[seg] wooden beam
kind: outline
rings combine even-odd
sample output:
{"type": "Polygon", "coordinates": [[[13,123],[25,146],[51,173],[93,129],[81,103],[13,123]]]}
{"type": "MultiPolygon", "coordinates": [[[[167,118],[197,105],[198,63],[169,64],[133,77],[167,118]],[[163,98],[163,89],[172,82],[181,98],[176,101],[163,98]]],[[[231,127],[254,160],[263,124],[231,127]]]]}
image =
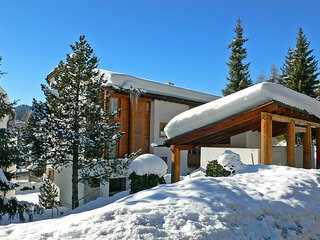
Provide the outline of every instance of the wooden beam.
{"type": "Polygon", "coordinates": [[[211,124],[173,138],[166,141],[166,145],[189,144],[195,142],[199,139],[212,134],[233,126],[240,125],[246,122],[256,118],[260,119],[262,111],[269,112],[273,111],[277,109],[277,105],[272,102],[263,105],[246,112],[242,113],[236,115],[220,121],[221,122],[211,124]]]}
{"type": "Polygon", "coordinates": [[[179,148],[175,146],[171,146],[172,154],[172,161],[171,178],[171,183],[174,183],[180,181],[180,150],[179,148]]]}
{"type": "Polygon", "coordinates": [[[273,121],[280,122],[288,123],[292,120],[297,124],[306,126],[308,124],[315,127],[320,128],[320,123],[312,122],[305,120],[304,120],[297,118],[289,117],[281,115],[274,114],[265,112],[262,112],[261,115],[263,117],[267,116],[267,115],[271,117],[273,121]]]}
{"type": "Polygon", "coordinates": [[[261,160],[263,164],[267,165],[271,165],[272,163],[272,121],[271,116],[268,115],[261,118],[261,160]]]}
{"type": "Polygon", "coordinates": [[[317,128],[316,131],[316,154],[317,152],[316,159],[316,168],[319,169],[320,169],[320,128],[317,128]]]}
{"type": "Polygon", "coordinates": [[[300,133],[305,133],[306,132],[306,128],[304,127],[295,127],[295,132],[300,133]]]}
{"type": "Polygon", "coordinates": [[[287,166],[294,167],[295,167],[295,123],[292,119],[287,125],[287,166]]]}
{"type": "Polygon", "coordinates": [[[311,169],[311,135],[311,125],[307,123],[306,132],[304,135],[303,153],[303,168],[310,169],[311,169]]]}

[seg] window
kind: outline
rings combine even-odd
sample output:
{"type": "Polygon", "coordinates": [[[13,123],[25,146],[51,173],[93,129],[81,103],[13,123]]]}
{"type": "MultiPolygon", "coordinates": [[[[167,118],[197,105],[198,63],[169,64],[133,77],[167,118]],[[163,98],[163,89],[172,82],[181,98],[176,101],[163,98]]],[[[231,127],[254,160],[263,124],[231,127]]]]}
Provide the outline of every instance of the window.
{"type": "Polygon", "coordinates": [[[187,164],[189,168],[196,168],[200,167],[200,150],[198,149],[194,150],[190,150],[188,151],[187,160],[187,164]]]}
{"type": "Polygon", "coordinates": [[[118,114],[119,108],[119,98],[110,98],[110,113],[118,113],[114,116],[117,117],[119,117],[119,112],[118,114]]]}
{"type": "Polygon", "coordinates": [[[100,179],[96,178],[91,178],[90,185],[91,188],[95,188],[100,187],[100,179]]]}
{"type": "Polygon", "coordinates": [[[54,181],[54,170],[53,169],[49,169],[48,175],[48,179],[51,179],[49,180],[54,181]]]}
{"type": "Polygon", "coordinates": [[[149,152],[149,138],[146,138],[146,151],[149,152]]]}
{"type": "Polygon", "coordinates": [[[167,123],[160,123],[159,133],[159,137],[166,137],[166,135],[164,131],[164,129],[167,123]]]}
{"type": "Polygon", "coordinates": [[[150,102],[147,102],[147,112],[151,111],[150,110],[150,102]]]}
{"type": "Polygon", "coordinates": [[[109,196],[111,196],[118,192],[126,190],[126,178],[113,178],[115,179],[110,179],[109,182],[109,196]]]}
{"type": "Polygon", "coordinates": [[[117,144],[116,142],[114,143],[109,144],[108,155],[110,158],[114,158],[117,157],[117,144]]]}

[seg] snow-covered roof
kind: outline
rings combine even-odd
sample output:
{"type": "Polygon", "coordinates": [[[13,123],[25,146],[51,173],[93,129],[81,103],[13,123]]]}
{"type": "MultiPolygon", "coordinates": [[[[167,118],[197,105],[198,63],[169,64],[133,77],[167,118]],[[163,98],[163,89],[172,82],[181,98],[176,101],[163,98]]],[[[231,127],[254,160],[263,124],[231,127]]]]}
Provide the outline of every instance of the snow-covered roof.
{"type": "Polygon", "coordinates": [[[142,94],[151,94],[164,96],[176,98],[186,100],[205,103],[217,99],[221,97],[205,93],[196,91],[164,83],[149,80],[125,74],[113,72],[107,70],[99,69],[100,72],[103,73],[106,81],[105,86],[112,87],[116,89],[133,91],[135,90],[142,94]]]}
{"type": "Polygon", "coordinates": [[[189,110],[182,113],[173,118],[166,126],[164,130],[168,138],[171,139],[175,137],[202,127],[218,122],[227,118],[246,111],[271,101],[275,101],[292,108],[304,111],[320,119],[320,102],[315,99],[303,94],[297,92],[280,85],[272,83],[261,83],[235,93],[189,110]]]}

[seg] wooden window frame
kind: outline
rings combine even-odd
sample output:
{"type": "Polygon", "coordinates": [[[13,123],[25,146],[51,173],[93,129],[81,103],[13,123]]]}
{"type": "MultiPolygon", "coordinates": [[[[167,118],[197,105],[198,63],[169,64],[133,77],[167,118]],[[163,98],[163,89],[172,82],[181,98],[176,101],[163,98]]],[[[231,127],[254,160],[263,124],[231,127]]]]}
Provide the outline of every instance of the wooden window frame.
{"type": "Polygon", "coordinates": [[[159,127],[159,137],[163,137],[166,138],[167,137],[164,131],[163,130],[163,135],[161,129],[164,125],[164,127],[168,124],[164,122],[160,122],[159,127]]]}
{"type": "Polygon", "coordinates": [[[54,169],[51,169],[51,167],[48,171],[48,179],[52,181],[54,181],[54,169]]]}
{"type": "Polygon", "coordinates": [[[121,111],[118,110],[121,109],[121,97],[110,96],[109,105],[109,113],[113,113],[111,111],[111,101],[112,97],[114,99],[118,99],[118,106],[117,113],[114,117],[114,119],[119,120],[121,117],[121,111]]]}

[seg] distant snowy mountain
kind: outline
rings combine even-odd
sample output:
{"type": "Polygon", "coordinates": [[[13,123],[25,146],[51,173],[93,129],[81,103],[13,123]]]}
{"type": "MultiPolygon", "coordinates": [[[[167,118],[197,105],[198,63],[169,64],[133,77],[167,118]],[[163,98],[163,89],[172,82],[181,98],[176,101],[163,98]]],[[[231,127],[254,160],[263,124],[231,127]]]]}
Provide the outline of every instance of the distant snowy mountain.
{"type": "Polygon", "coordinates": [[[20,121],[24,121],[26,120],[28,115],[31,111],[31,106],[23,104],[24,105],[20,105],[15,108],[15,119],[20,121]]]}
{"type": "Polygon", "coordinates": [[[0,239],[83,239],[223,239],[320,239],[320,170],[309,170],[280,166],[248,165],[231,177],[221,177],[217,178],[207,177],[188,178],[175,184],[163,185],[125,197],[111,204],[101,207],[103,204],[96,202],[96,208],[91,204],[87,211],[73,214],[55,219],[40,221],[32,223],[14,224],[0,227],[0,239]]]}

